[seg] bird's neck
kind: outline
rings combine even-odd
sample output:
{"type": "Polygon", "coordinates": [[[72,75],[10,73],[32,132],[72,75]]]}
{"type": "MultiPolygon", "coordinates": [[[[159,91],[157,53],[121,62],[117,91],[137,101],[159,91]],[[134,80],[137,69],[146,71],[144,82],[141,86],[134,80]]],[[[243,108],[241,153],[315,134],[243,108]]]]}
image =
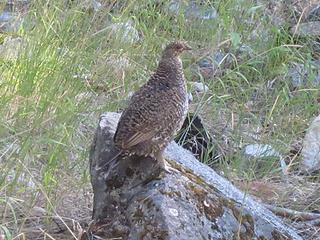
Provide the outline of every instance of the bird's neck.
{"type": "Polygon", "coordinates": [[[181,59],[179,57],[175,57],[165,58],[163,57],[160,61],[157,69],[154,75],[158,81],[162,81],[167,82],[170,84],[174,84],[174,85],[182,83],[184,83],[184,77],[183,72],[181,59]]]}

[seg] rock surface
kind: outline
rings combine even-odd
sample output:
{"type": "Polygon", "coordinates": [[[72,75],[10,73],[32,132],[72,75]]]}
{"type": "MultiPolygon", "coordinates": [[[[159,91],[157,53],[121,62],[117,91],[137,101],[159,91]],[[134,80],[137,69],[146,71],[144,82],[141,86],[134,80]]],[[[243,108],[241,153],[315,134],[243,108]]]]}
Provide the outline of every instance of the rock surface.
{"type": "Polygon", "coordinates": [[[244,149],[244,153],[246,156],[253,157],[280,157],[282,156],[269,145],[259,144],[249,144],[251,145],[247,145],[244,149]]]}
{"type": "Polygon", "coordinates": [[[291,32],[296,35],[300,37],[305,37],[320,36],[320,21],[310,21],[312,22],[299,23],[293,27],[292,26],[291,32]]]}
{"type": "Polygon", "coordinates": [[[171,0],[168,5],[168,10],[173,13],[177,15],[180,13],[183,13],[186,19],[192,20],[196,19],[197,20],[208,20],[217,18],[218,14],[215,8],[210,4],[205,4],[202,0],[200,4],[199,5],[199,1],[187,1],[175,0],[171,0]]]}
{"type": "Polygon", "coordinates": [[[191,86],[193,91],[197,93],[205,93],[209,91],[209,89],[207,85],[201,82],[191,82],[191,86]]]}
{"type": "Polygon", "coordinates": [[[320,21],[320,4],[318,4],[318,5],[311,9],[311,11],[309,11],[307,18],[308,21],[320,21]]]}
{"type": "Polygon", "coordinates": [[[15,60],[18,58],[21,48],[22,42],[23,42],[22,38],[19,37],[15,38],[10,37],[6,37],[2,45],[0,45],[0,58],[7,60],[15,60]]]}
{"type": "Polygon", "coordinates": [[[246,162],[245,160],[242,165],[244,169],[252,168],[257,173],[261,172],[265,172],[265,169],[268,169],[273,166],[270,163],[272,159],[276,160],[275,162],[279,161],[283,173],[286,173],[287,169],[284,159],[279,152],[276,151],[271,145],[265,144],[250,144],[246,146],[245,147],[243,153],[246,158],[246,162]]]}
{"type": "Polygon", "coordinates": [[[196,80],[203,78],[204,80],[208,80],[213,78],[213,77],[222,75],[225,69],[231,66],[233,60],[232,59],[229,53],[224,53],[224,52],[220,50],[218,51],[200,59],[197,63],[193,65],[191,70],[193,74],[193,79],[196,80]]]}
{"type": "Polygon", "coordinates": [[[303,144],[303,148],[301,152],[303,158],[300,167],[301,170],[307,172],[312,172],[316,171],[320,169],[320,116],[319,116],[314,119],[306,133],[305,138],[303,144]]]}
{"type": "Polygon", "coordinates": [[[109,30],[109,34],[115,38],[116,39],[123,43],[131,43],[129,44],[137,43],[140,39],[139,34],[137,30],[131,20],[126,22],[122,22],[116,23],[111,24],[109,27],[106,28],[109,30]]]}
{"type": "Polygon", "coordinates": [[[122,157],[113,158],[117,153],[113,146],[113,137],[120,114],[114,113],[106,113],[101,116],[90,154],[90,171],[94,194],[93,221],[86,234],[79,239],[88,239],[94,235],[104,238],[139,239],[302,239],[293,228],[287,226],[276,216],[236,188],[229,182],[217,174],[209,167],[197,161],[192,154],[175,143],[171,143],[166,150],[165,157],[176,171],[169,174],[162,174],[158,177],[154,162],[146,158],[122,157]],[[107,160],[116,159],[116,161],[106,165],[107,160]]]}
{"type": "Polygon", "coordinates": [[[305,65],[297,63],[291,63],[291,65],[288,70],[288,76],[290,83],[289,87],[294,89],[299,87],[311,85],[312,86],[319,86],[320,82],[320,62],[318,61],[312,61],[308,64],[305,64],[305,65]]]}
{"type": "Polygon", "coordinates": [[[28,9],[29,1],[19,0],[17,1],[8,1],[5,3],[0,3],[0,31],[5,32],[17,32],[24,20],[24,16],[26,13],[28,9]]]}

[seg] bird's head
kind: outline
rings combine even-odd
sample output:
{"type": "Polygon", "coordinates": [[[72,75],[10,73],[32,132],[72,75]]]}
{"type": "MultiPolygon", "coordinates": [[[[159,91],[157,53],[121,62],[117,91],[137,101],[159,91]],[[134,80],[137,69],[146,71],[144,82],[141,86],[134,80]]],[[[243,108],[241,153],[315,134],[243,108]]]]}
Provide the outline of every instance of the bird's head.
{"type": "Polygon", "coordinates": [[[186,50],[189,50],[193,49],[185,42],[181,41],[176,41],[167,45],[163,53],[163,57],[175,57],[179,56],[182,52],[186,50]]]}

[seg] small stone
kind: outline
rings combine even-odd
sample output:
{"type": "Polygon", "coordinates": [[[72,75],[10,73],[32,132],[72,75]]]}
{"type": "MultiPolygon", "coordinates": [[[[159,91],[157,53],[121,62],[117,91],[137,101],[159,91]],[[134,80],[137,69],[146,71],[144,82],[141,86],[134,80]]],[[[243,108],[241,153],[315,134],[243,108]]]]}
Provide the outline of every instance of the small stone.
{"type": "Polygon", "coordinates": [[[240,54],[242,56],[247,56],[252,58],[254,55],[254,50],[248,45],[243,44],[243,45],[240,46],[238,50],[238,54],[240,54]]]}
{"type": "Polygon", "coordinates": [[[99,11],[102,6],[102,5],[99,1],[95,0],[92,0],[92,4],[94,11],[99,11]]]}
{"type": "Polygon", "coordinates": [[[73,75],[73,78],[78,79],[80,79],[84,81],[90,81],[88,80],[92,79],[92,74],[90,73],[79,73],[81,74],[77,74],[73,75]]]}
{"type": "Polygon", "coordinates": [[[0,58],[2,58],[6,60],[15,60],[18,58],[20,51],[22,43],[22,38],[19,37],[15,38],[10,37],[6,37],[2,45],[0,45],[0,58]]]}
{"type": "Polygon", "coordinates": [[[215,62],[210,58],[202,58],[197,64],[198,69],[195,71],[198,72],[202,76],[204,80],[206,80],[212,78],[214,75],[214,71],[216,68],[216,64],[212,63],[215,62]]]}
{"type": "Polygon", "coordinates": [[[197,92],[198,93],[205,93],[209,90],[208,86],[201,82],[191,82],[191,84],[193,91],[197,92]]]}
{"type": "Polygon", "coordinates": [[[218,14],[216,9],[210,4],[199,4],[195,1],[187,1],[173,0],[169,2],[168,6],[168,10],[176,15],[180,14],[178,13],[183,13],[186,18],[186,19],[191,20],[195,19],[198,20],[209,20],[217,18],[218,14]]]}
{"type": "Polygon", "coordinates": [[[186,7],[185,15],[187,18],[194,19],[205,20],[209,20],[217,18],[218,15],[216,9],[210,5],[198,5],[195,1],[191,1],[193,2],[190,2],[187,8],[186,7]]]}
{"type": "Polygon", "coordinates": [[[6,177],[6,181],[10,182],[14,182],[19,185],[23,186],[30,189],[36,189],[36,184],[33,180],[33,179],[27,176],[25,175],[27,174],[22,174],[17,177],[16,175],[17,175],[16,173],[12,172],[13,173],[9,173],[6,177]]]}
{"type": "Polygon", "coordinates": [[[7,3],[1,8],[0,13],[0,31],[5,32],[17,32],[23,22],[25,13],[27,12],[28,6],[28,1],[7,1],[7,3]]]}
{"type": "Polygon", "coordinates": [[[320,5],[318,5],[312,9],[309,13],[307,17],[307,21],[320,21],[320,5]]]}
{"type": "Polygon", "coordinates": [[[314,86],[318,86],[320,84],[319,80],[320,76],[320,64],[316,61],[311,61],[308,67],[302,64],[296,63],[291,63],[291,67],[289,67],[288,72],[288,76],[290,83],[290,87],[295,88],[302,87],[300,86],[305,86],[309,83],[314,86]]]}
{"type": "Polygon", "coordinates": [[[304,139],[303,146],[303,148],[301,152],[302,156],[302,161],[300,165],[300,169],[305,172],[309,172],[310,173],[316,171],[320,169],[320,114],[319,116],[315,118],[308,129],[304,139]]]}
{"type": "Polygon", "coordinates": [[[283,174],[287,174],[287,167],[283,157],[282,157],[280,153],[273,149],[274,148],[270,145],[264,144],[249,144],[251,145],[247,145],[244,149],[244,156],[248,158],[249,159],[244,159],[247,161],[242,162],[242,167],[246,172],[248,169],[252,169],[257,174],[265,174],[265,169],[270,169],[270,161],[277,160],[275,159],[279,160],[279,164],[282,170],[283,174]]]}
{"type": "Polygon", "coordinates": [[[213,66],[213,65],[212,61],[207,58],[203,58],[205,59],[201,59],[198,63],[199,67],[202,68],[212,68],[213,66]]]}
{"type": "Polygon", "coordinates": [[[0,45],[0,57],[1,57],[7,60],[15,60],[17,59],[19,55],[22,42],[22,38],[19,37],[15,38],[10,37],[6,37],[2,45],[0,45]]]}
{"type": "Polygon", "coordinates": [[[189,91],[188,96],[189,103],[193,102],[193,96],[191,92],[190,93],[189,91]]]}
{"type": "Polygon", "coordinates": [[[1,13],[0,16],[0,23],[7,22],[9,21],[13,18],[13,14],[11,12],[5,11],[1,13]]]}
{"type": "Polygon", "coordinates": [[[280,157],[282,156],[269,145],[259,144],[250,144],[245,147],[244,152],[245,155],[251,157],[259,157],[257,158],[266,157],[280,157]]]}
{"type": "Polygon", "coordinates": [[[303,67],[303,65],[299,64],[292,64],[292,68],[291,66],[288,70],[288,76],[290,80],[291,85],[294,89],[295,88],[302,86],[306,81],[307,75],[307,73],[303,67]]]}
{"type": "Polygon", "coordinates": [[[115,35],[115,38],[119,40],[124,43],[132,43],[130,44],[137,43],[140,39],[139,34],[135,27],[133,25],[132,21],[129,21],[125,22],[121,22],[112,24],[107,28],[110,30],[110,34],[115,35]]]}
{"type": "Polygon", "coordinates": [[[80,2],[80,6],[83,11],[88,12],[97,12],[101,9],[102,5],[100,2],[101,1],[95,0],[83,0],[80,2]]]}
{"type": "Polygon", "coordinates": [[[32,217],[41,217],[41,218],[45,216],[47,216],[45,215],[49,213],[45,210],[46,209],[39,207],[35,206],[29,210],[29,216],[32,217]]]}
{"type": "Polygon", "coordinates": [[[291,33],[297,36],[301,37],[305,37],[320,36],[320,21],[311,21],[313,22],[299,23],[291,28],[291,33]]]}
{"type": "Polygon", "coordinates": [[[226,54],[221,51],[218,51],[213,54],[206,57],[198,61],[195,65],[196,67],[192,69],[193,74],[198,76],[201,75],[201,77],[205,80],[206,80],[210,79],[219,74],[224,70],[222,69],[232,64],[232,58],[228,55],[230,54],[226,54]]]}

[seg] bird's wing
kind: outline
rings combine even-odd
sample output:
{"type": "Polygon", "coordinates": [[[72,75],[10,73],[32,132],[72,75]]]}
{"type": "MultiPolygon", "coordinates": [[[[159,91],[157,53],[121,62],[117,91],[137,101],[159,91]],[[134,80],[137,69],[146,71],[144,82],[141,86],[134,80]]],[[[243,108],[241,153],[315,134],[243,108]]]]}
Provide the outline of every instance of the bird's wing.
{"type": "Polygon", "coordinates": [[[133,134],[130,138],[122,142],[122,147],[126,149],[134,146],[140,143],[151,139],[156,133],[156,131],[152,130],[153,131],[145,132],[137,132],[133,134]]]}
{"type": "Polygon", "coordinates": [[[149,105],[158,104],[159,100],[156,94],[146,96],[141,94],[138,92],[132,98],[127,110],[124,111],[119,121],[117,130],[114,137],[115,143],[123,149],[127,149],[132,147],[138,144],[152,139],[159,131],[159,123],[164,122],[162,118],[165,116],[159,116],[156,111],[150,111],[149,105]]]}

